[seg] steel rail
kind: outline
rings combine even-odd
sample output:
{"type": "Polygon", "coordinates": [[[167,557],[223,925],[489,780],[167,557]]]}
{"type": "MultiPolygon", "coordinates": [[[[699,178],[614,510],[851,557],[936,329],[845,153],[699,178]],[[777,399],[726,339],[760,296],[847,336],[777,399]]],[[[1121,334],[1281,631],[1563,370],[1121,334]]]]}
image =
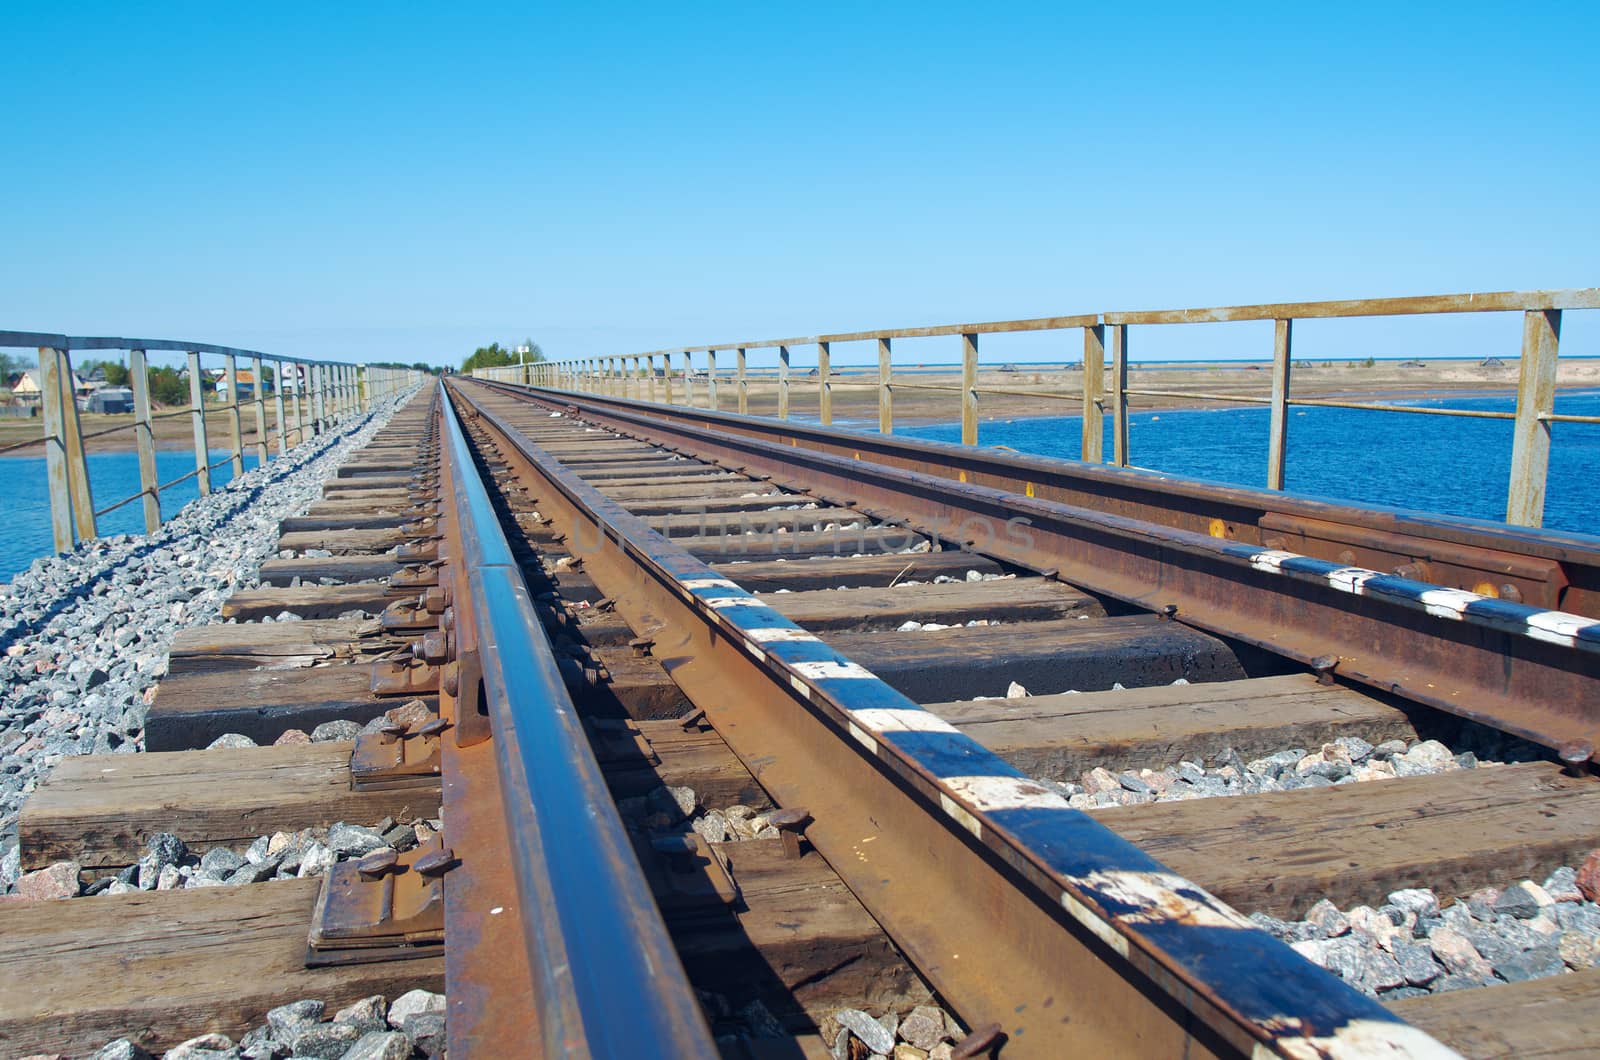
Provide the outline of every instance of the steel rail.
{"type": "Polygon", "coordinates": [[[542,394],[558,402],[634,415],[669,430],[687,424],[782,446],[786,452],[808,451],[980,485],[1028,497],[1088,508],[1244,544],[1292,550],[1316,559],[1388,570],[1421,563],[1425,581],[1600,619],[1600,536],[1528,528],[1413,509],[1353,505],[1334,499],[1224,484],[1162,473],[780,420],[479,380],[509,392],[542,394]]]}
{"type": "Polygon", "coordinates": [[[1107,511],[807,449],[624,408],[617,403],[562,396],[559,400],[599,425],[823,497],[847,507],[908,521],[913,530],[1034,570],[1054,572],[1076,586],[1172,616],[1186,624],[1543,744],[1578,762],[1600,755],[1600,622],[1272,548],[1213,537],[1107,511]]]}
{"type": "Polygon", "coordinates": [[[1455,1053],[1255,927],[1244,917],[902,695],[655,531],[590,485],[458,383],[451,383],[496,438],[500,456],[525,484],[630,624],[649,622],[663,664],[780,805],[805,807],[812,818],[805,835],[918,967],[971,1025],[998,1021],[1009,1036],[1006,1055],[1241,1055],[1451,1057],[1455,1053]]]}
{"type": "MultiPolygon", "coordinates": [[[[456,606],[469,608],[498,765],[512,866],[520,898],[528,961],[536,980],[537,1025],[545,1056],[675,1057],[715,1055],[715,1046],[598,766],[453,407],[440,401],[450,489],[449,518],[458,521],[460,577],[470,591],[456,606]]],[[[508,984],[504,1004],[524,1004],[508,984]]]]}

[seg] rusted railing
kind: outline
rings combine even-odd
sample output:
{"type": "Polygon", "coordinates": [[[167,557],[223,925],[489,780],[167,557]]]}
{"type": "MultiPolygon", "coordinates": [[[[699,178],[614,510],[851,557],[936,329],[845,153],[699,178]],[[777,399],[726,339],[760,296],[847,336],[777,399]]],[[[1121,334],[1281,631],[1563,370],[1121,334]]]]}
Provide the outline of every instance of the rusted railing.
{"type": "Polygon", "coordinates": [[[1005,395],[1082,403],[1081,459],[1102,462],[1106,415],[1110,412],[1113,463],[1129,467],[1128,418],[1131,398],[1187,399],[1265,405],[1270,411],[1266,485],[1283,490],[1290,406],[1320,406],[1514,421],[1513,448],[1506,509],[1507,523],[1536,526],[1542,522],[1553,423],[1600,423],[1600,417],[1558,414],[1553,409],[1561,316],[1564,310],[1600,308],[1600,288],[1488,293],[1092,314],[918,328],[891,329],[691,347],[477,370],[475,374],[503,381],[718,409],[721,382],[732,381],[740,414],[748,413],[751,378],[747,351],[776,348],[777,417],[787,419],[796,376],[790,351],[804,346],[816,349],[815,386],[820,422],[831,425],[834,387],[871,386],[877,389],[880,432],[893,433],[895,390],[941,391],[959,395],[962,442],[977,443],[980,394],[1005,395]],[[1294,320],[1427,315],[1521,311],[1524,318],[1516,412],[1418,407],[1291,396],[1292,338],[1294,320]],[[1274,323],[1270,396],[1142,388],[1128,386],[1130,327],[1270,320],[1274,323]],[[1076,390],[1035,390],[979,385],[979,336],[992,334],[1079,329],[1083,332],[1083,386],[1076,390]],[[925,382],[893,373],[892,345],[895,338],[960,337],[960,385],[925,382]],[[856,381],[842,377],[831,368],[834,344],[865,341],[877,342],[877,379],[856,381]],[[717,352],[733,351],[734,371],[718,367],[717,352]]]}
{"type": "Polygon", "coordinates": [[[142,499],[146,532],[153,532],[162,524],[161,492],[194,478],[201,496],[211,493],[211,471],[230,463],[235,477],[243,472],[245,444],[239,370],[240,359],[250,360],[255,455],[261,464],[269,460],[269,442],[275,433],[277,454],[352,415],[370,410],[372,403],[417,385],[419,372],[341,362],[319,362],[226,347],[169,340],[91,337],[0,331],[0,348],[36,348],[39,356],[39,398],[44,426],[42,436],[0,447],[1,454],[42,446],[45,452],[55,550],[63,552],[97,535],[97,518],[142,499]],[[73,350],[125,351],[133,406],[131,421],[86,434],[81,427],[71,356],[73,350]],[[84,441],[131,430],[139,465],[140,491],[96,509],[84,441]],[[154,421],[184,416],[191,418],[196,468],[167,482],[158,481],[154,421]],[[174,351],[185,353],[190,401],[185,406],[153,413],[147,352],[174,351]],[[222,413],[230,441],[228,457],[211,462],[207,416],[222,413]],[[202,378],[204,356],[222,359],[221,401],[207,406],[202,378]],[[274,429],[268,429],[264,361],[274,364],[274,429]],[[285,389],[290,398],[286,416],[285,389]]]}

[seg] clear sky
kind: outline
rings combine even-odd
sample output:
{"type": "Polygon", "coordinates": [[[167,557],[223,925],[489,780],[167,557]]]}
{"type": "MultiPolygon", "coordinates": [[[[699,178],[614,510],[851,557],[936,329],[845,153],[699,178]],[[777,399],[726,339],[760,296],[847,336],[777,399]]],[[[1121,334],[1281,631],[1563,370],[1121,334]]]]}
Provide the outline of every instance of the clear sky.
{"type": "MultiPolygon", "coordinates": [[[[0,9],[7,73],[0,90],[6,161],[0,178],[0,328],[176,337],[300,354],[456,361],[478,343],[533,337],[557,357],[842,330],[1121,309],[1600,284],[1600,4],[1114,6],[936,4],[139,4],[11,0],[0,9]]],[[[1314,333],[1312,354],[1370,342],[1375,353],[1515,352],[1515,320],[1314,333]]],[[[1189,327],[1156,343],[1162,354],[1211,354],[1234,342],[1266,355],[1270,335],[1189,327]]],[[[1563,352],[1600,353],[1598,312],[1568,315],[1563,352]]]]}

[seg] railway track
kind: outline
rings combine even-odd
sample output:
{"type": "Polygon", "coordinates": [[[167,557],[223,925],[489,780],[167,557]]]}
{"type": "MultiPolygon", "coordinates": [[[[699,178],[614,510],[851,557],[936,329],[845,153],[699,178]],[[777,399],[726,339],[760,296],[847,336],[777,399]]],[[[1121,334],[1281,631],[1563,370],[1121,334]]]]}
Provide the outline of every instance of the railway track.
{"type": "Polygon", "coordinates": [[[1600,789],[1594,788],[1595,552],[1586,539],[1382,512],[1027,458],[461,381],[412,404],[281,536],[285,552],[227,610],[238,622],[182,635],[146,724],[147,755],[68,759],[32,799],[20,823],[25,868],[70,859],[95,874],[137,861],[153,834],[180,833],[192,850],[238,848],[285,830],[412,820],[412,849],[359,851],[315,879],[119,895],[0,910],[9,959],[0,1035],[29,1050],[86,1051],[121,1033],[164,1047],[204,1029],[240,1036],[278,1004],[447,988],[449,1050],[456,1055],[989,1055],[1578,1056],[1595,1050],[1600,977],[1580,951],[1586,902],[1510,885],[1580,861],[1600,843],[1600,789]],[[1555,967],[1469,941],[1494,910],[1562,938],[1555,967]],[[350,722],[356,741],[202,750],[227,733],[270,745],[288,731],[350,722]],[[24,996],[46,960],[78,969],[68,1003],[24,996]],[[163,990],[115,985],[109,968],[162,975],[163,990]],[[210,956],[176,972],[198,936],[210,956]]]}

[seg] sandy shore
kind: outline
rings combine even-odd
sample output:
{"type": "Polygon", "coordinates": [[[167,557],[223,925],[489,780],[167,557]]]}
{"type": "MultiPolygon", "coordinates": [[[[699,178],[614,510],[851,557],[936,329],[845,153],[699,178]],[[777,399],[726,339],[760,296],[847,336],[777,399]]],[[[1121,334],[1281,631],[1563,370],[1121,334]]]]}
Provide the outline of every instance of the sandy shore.
{"type": "MultiPolygon", "coordinates": [[[[1513,357],[1498,367],[1480,367],[1477,362],[1446,362],[1409,368],[1385,362],[1369,368],[1356,364],[1297,364],[1290,375],[1293,397],[1362,401],[1502,395],[1511,396],[1517,391],[1518,363],[1513,357]]],[[[1244,367],[1235,364],[1198,366],[1192,369],[1130,367],[1129,391],[1170,391],[1202,396],[1177,397],[1136,394],[1129,397],[1132,410],[1233,407],[1241,405],[1227,398],[1270,398],[1270,366],[1244,367]]],[[[1019,364],[1014,371],[985,367],[978,379],[980,417],[987,420],[1081,414],[1082,371],[1035,371],[1019,364]]],[[[917,373],[894,385],[894,422],[907,425],[957,421],[960,417],[959,372],[917,373]]],[[[878,422],[877,382],[870,376],[834,375],[831,386],[834,421],[878,422]]],[[[815,418],[818,410],[818,378],[798,370],[790,383],[790,414],[815,418]]],[[[1566,390],[1600,387],[1600,361],[1573,361],[1561,364],[1557,387],[1566,390]]],[[[777,415],[777,381],[764,377],[749,383],[749,412],[759,415],[777,415]]],[[[718,378],[720,409],[736,409],[735,383],[718,378]]],[[[694,404],[705,405],[707,388],[703,380],[694,382],[694,404]]],[[[682,402],[681,382],[676,383],[673,396],[682,402]]]]}
{"type": "MultiPolygon", "coordinates": [[[[85,445],[88,452],[117,452],[134,451],[135,445],[132,414],[102,415],[80,412],[82,431],[86,436],[113,428],[123,428],[115,433],[98,437],[86,437],[85,445]]],[[[153,420],[152,427],[156,448],[164,450],[192,450],[194,443],[192,423],[188,414],[153,420]]],[[[28,419],[0,419],[0,447],[42,438],[44,429],[41,416],[28,419]]],[[[206,412],[207,440],[209,449],[226,449],[231,447],[229,414],[220,407],[206,412]]],[[[256,443],[254,414],[250,407],[241,410],[243,444],[247,450],[256,443]]],[[[42,443],[10,451],[3,456],[39,458],[45,454],[42,443]]],[[[276,452],[278,438],[270,405],[267,412],[268,444],[271,451],[276,452]]],[[[294,427],[289,425],[289,445],[299,444],[300,437],[294,427]]],[[[156,415],[172,411],[187,412],[169,409],[156,411],[156,415]]]]}

